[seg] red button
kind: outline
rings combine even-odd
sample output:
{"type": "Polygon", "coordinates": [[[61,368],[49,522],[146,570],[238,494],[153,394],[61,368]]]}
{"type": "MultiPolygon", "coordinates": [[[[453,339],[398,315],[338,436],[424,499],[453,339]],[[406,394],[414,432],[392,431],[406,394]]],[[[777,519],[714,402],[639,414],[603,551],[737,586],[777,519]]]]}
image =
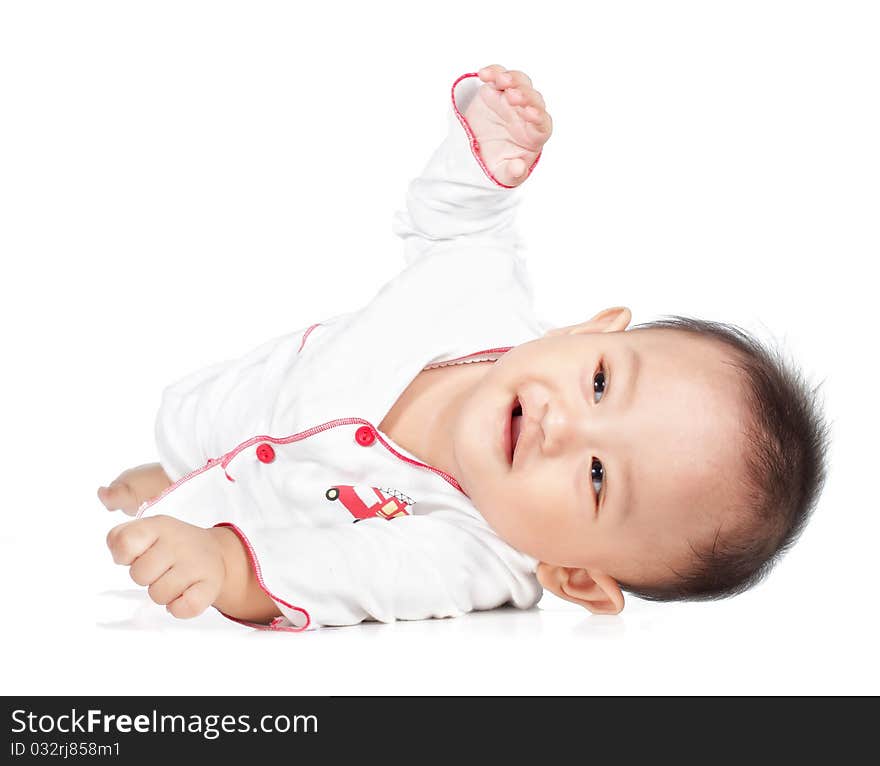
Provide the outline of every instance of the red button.
{"type": "Polygon", "coordinates": [[[258,446],[256,450],[256,455],[259,460],[264,463],[270,463],[274,461],[275,457],[275,452],[273,448],[270,444],[264,443],[258,446]]]}
{"type": "Polygon", "coordinates": [[[362,426],[357,429],[355,436],[356,441],[362,446],[369,446],[373,444],[376,438],[373,429],[368,426],[362,426]]]}

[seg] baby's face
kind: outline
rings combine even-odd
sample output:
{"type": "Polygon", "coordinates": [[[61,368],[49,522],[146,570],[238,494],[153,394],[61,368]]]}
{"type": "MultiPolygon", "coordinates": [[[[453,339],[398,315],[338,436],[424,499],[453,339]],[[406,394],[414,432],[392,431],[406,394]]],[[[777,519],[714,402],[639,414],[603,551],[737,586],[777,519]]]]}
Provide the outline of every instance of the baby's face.
{"type": "Polygon", "coordinates": [[[486,373],[452,425],[454,448],[461,486],[497,533],[514,547],[546,563],[594,570],[628,583],[667,581],[691,560],[691,546],[711,541],[739,488],[743,422],[742,389],[723,349],[714,341],[677,330],[651,329],[622,332],[588,332],[547,336],[511,349],[486,373]],[[510,462],[504,443],[516,399],[522,406],[521,430],[510,462]]]}

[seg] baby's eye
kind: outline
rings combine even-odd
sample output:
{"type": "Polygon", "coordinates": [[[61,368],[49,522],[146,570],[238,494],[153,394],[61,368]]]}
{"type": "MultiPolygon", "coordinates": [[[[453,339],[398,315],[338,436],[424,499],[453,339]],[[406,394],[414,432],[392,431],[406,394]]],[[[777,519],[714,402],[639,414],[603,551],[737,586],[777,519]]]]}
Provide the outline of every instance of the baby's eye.
{"type": "Polygon", "coordinates": [[[591,478],[597,497],[600,495],[604,477],[604,469],[601,462],[597,459],[593,457],[591,468],[591,478]]]}
{"type": "Polygon", "coordinates": [[[593,381],[594,395],[594,401],[598,403],[604,393],[606,385],[606,376],[604,370],[601,368],[595,373],[593,381]]]}

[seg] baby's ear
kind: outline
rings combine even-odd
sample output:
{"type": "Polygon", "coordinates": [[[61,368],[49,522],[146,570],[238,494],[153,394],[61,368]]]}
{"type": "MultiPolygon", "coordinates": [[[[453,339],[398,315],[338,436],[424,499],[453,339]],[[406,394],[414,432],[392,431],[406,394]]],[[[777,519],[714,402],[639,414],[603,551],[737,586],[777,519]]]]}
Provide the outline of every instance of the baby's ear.
{"type": "Polygon", "coordinates": [[[551,565],[541,562],[537,568],[536,574],[541,586],[563,599],[582,606],[594,614],[618,614],[624,608],[624,598],[621,589],[612,577],[596,572],[590,572],[584,569],[551,565]]]}
{"type": "Polygon", "coordinates": [[[631,311],[625,307],[616,307],[603,310],[588,321],[575,325],[556,328],[547,331],[544,336],[552,336],[556,335],[611,332],[620,332],[625,331],[632,319],[631,311]]]}

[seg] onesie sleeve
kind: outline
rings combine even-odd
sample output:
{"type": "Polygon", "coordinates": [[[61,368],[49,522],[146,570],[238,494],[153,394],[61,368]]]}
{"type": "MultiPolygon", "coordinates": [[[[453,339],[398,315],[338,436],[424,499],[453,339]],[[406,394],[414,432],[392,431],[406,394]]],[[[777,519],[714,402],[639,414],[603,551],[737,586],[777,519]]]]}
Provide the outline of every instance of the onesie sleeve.
{"type": "Polygon", "coordinates": [[[287,622],[296,629],[357,624],[367,619],[385,622],[456,616],[475,610],[491,609],[509,602],[522,609],[534,606],[542,591],[529,567],[528,559],[502,543],[492,532],[473,523],[473,530],[447,519],[437,519],[438,512],[427,516],[409,516],[391,520],[370,519],[348,525],[325,527],[255,528],[244,530],[228,523],[244,544],[263,590],[274,600],[287,622]]]}
{"type": "Polygon", "coordinates": [[[168,476],[175,481],[255,434],[267,430],[269,417],[286,369],[285,363],[296,355],[302,330],[269,340],[241,357],[221,362],[195,371],[170,384],[163,390],[154,425],[155,440],[160,463],[168,476]]]}
{"type": "Polygon", "coordinates": [[[476,76],[463,75],[453,86],[447,121],[449,134],[432,156],[420,175],[409,183],[406,196],[406,208],[394,214],[392,231],[404,240],[406,265],[410,265],[428,254],[452,244],[483,244],[514,251],[519,247],[519,237],[514,223],[522,185],[515,188],[507,187],[492,179],[483,165],[478,144],[463,115],[482,82],[476,76]]]}

